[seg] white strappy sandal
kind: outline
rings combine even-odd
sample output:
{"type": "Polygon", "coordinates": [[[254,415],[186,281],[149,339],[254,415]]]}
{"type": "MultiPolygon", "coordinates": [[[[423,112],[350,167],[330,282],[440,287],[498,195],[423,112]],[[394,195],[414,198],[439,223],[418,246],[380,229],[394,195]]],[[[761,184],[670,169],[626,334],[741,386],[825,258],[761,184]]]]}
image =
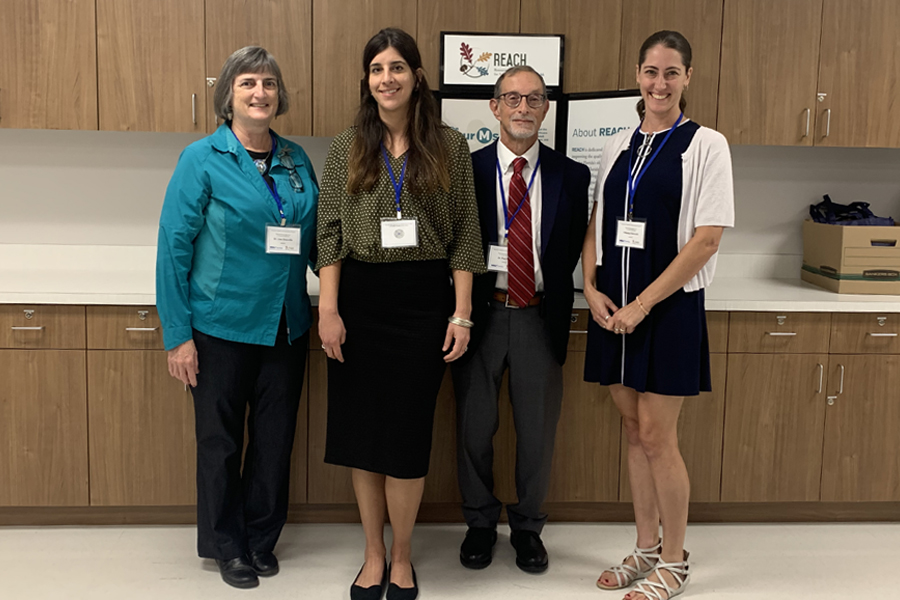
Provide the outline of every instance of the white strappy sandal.
{"type": "Polygon", "coordinates": [[[597,580],[597,586],[602,589],[609,590],[617,590],[630,586],[634,581],[644,578],[652,572],[659,562],[662,545],[662,539],[654,547],[644,549],[635,547],[632,553],[624,559],[622,563],[606,570],[615,575],[617,585],[608,585],[601,582],[602,576],[597,580]],[[634,560],[635,566],[626,563],[630,557],[634,560]]]}
{"type": "Polygon", "coordinates": [[[685,552],[684,561],[680,562],[667,563],[660,560],[653,571],[659,581],[645,580],[637,585],[631,594],[641,593],[649,600],[670,600],[684,592],[690,580],[688,553],[685,552]],[[664,578],[661,570],[667,571],[675,580],[677,587],[670,587],[664,578]]]}

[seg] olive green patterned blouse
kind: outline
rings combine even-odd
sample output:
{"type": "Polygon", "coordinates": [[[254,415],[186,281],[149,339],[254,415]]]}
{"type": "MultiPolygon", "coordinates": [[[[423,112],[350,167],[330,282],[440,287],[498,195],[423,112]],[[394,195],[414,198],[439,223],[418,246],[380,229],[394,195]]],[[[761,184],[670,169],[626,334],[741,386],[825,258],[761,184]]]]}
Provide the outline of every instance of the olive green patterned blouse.
{"type": "MultiPolygon", "coordinates": [[[[449,156],[450,191],[441,190],[421,195],[413,195],[404,181],[400,199],[403,218],[417,218],[419,246],[411,248],[381,248],[381,219],[396,217],[394,188],[386,167],[382,160],[380,177],[371,191],[351,195],[346,192],[350,147],[356,131],[352,126],[334,138],[326,161],[320,189],[317,229],[318,260],[317,269],[347,258],[376,263],[444,259],[448,260],[450,268],[477,273],[485,272],[470,152],[463,135],[448,127],[443,128],[449,156]]],[[[388,154],[395,177],[400,177],[405,157],[396,158],[388,154]]]]}

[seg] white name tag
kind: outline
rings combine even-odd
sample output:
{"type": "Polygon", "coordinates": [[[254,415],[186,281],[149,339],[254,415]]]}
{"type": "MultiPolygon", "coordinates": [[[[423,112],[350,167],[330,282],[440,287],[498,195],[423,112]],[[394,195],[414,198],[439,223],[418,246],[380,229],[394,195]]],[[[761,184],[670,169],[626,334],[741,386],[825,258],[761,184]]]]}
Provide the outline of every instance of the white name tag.
{"type": "Polygon", "coordinates": [[[508,246],[490,245],[489,248],[488,263],[487,267],[489,271],[504,273],[508,271],[508,246]]]}
{"type": "Polygon", "coordinates": [[[299,255],[301,250],[301,231],[299,226],[281,226],[274,224],[270,224],[266,226],[266,253],[271,254],[286,254],[299,255]]]}
{"type": "Polygon", "coordinates": [[[617,221],[616,240],[616,246],[619,247],[639,249],[644,249],[646,228],[646,221],[626,221],[621,219],[617,221]]]}
{"type": "Polygon", "coordinates": [[[381,239],[383,248],[395,248],[418,247],[417,219],[413,219],[381,218],[381,239]]]}

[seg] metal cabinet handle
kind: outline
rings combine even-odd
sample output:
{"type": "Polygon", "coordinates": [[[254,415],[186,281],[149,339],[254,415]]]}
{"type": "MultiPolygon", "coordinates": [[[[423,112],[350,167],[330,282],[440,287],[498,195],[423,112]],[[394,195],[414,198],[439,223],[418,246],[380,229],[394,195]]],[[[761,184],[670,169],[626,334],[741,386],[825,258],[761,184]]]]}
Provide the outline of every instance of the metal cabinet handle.
{"type": "Polygon", "coordinates": [[[806,122],[804,135],[801,137],[805,138],[809,136],[810,130],[810,125],[811,111],[810,107],[805,109],[806,116],[805,120],[806,122]]]}
{"type": "Polygon", "coordinates": [[[843,394],[844,377],[845,371],[845,367],[842,365],[838,365],[840,369],[840,376],[839,389],[837,393],[839,395],[843,394]]]}
{"type": "Polygon", "coordinates": [[[818,386],[816,392],[819,395],[822,391],[824,372],[824,365],[820,363],[817,365],[819,370],[818,386]]]}
{"type": "Polygon", "coordinates": [[[870,333],[872,332],[866,334],[872,337],[898,337],[900,334],[896,333],[870,333]]]}
{"type": "Polygon", "coordinates": [[[585,330],[569,330],[569,333],[572,334],[586,334],[589,333],[585,330]]]}
{"type": "Polygon", "coordinates": [[[150,332],[157,331],[159,327],[126,327],[124,331],[133,332],[150,332]]]}
{"type": "Polygon", "coordinates": [[[17,331],[39,331],[44,329],[44,326],[12,326],[11,329],[17,331]]]}
{"type": "Polygon", "coordinates": [[[766,332],[767,335],[775,337],[792,337],[797,335],[797,333],[795,332],[766,332]]]}
{"type": "Polygon", "coordinates": [[[197,94],[192,94],[192,122],[195,126],[197,124],[196,107],[197,94]]]}
{"type": "Polygon", "coordinates": [[[828,137],[830,134],[830,125],[831,115],[832,109],[828,108],[830,109],[826,109],[826,131],[824,137],[828,137]]]}

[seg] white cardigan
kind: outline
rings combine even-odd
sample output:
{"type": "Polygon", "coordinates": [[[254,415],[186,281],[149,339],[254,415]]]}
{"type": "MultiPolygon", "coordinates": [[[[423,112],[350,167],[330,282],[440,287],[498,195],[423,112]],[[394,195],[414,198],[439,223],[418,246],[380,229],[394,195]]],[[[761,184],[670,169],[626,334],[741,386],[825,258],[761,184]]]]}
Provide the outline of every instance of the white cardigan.
{"type": "MultiPolygon", "coordinates": [[[[728,144],[724,136],[717,131],[701,126],[696,132],[689,146],[682,156],[683,180],[681,207],[678,224],[678,247],[679,253],[694,234],[696,228],[702,226],[734,227],[734,198],[731,156],[728,144]]],[[[604,201],[603,192],[609,173],[620,154],[629,149],[634,130],[623,130],[612,137],[607,143],[602,152],[594,194],[598,221],[595,227],[597,266],[602,264],[602,213],[604,201]]],[[[687,292],[697,291],[708,286],[712,281],[715,270],[717,257],[717,252],[683,288],[687,292]]],[[[627,210],[627,190],[623,199],[627,210]]]]}

